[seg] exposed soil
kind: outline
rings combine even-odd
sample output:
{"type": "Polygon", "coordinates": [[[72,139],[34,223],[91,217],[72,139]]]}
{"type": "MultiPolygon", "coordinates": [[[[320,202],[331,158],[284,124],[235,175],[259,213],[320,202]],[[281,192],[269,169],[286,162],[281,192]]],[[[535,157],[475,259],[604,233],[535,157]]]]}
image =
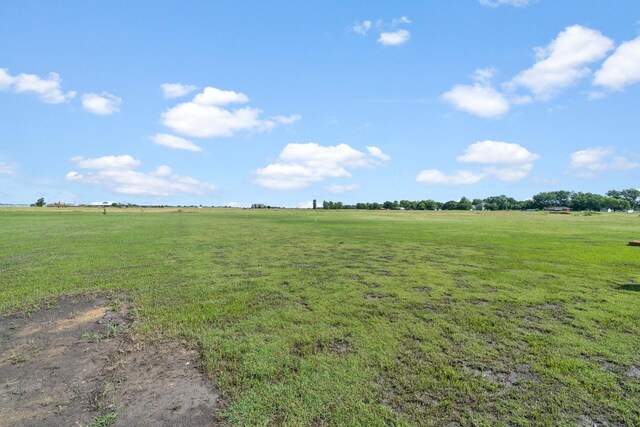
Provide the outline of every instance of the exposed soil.
{"type": "Polygon", "coordinates": [[[75,426],[79,425],[148,426],[198,426],[213,425],[219,394],[199,369],[199,361],[196,352],[177,345],[165,344],[159,345],[134,341],[129,332],[131,324],[126,304],[119,304],[106,297],[93,295],[61,298],[31,315],[15,316],[0,318],[0,426],[75,426]]]}

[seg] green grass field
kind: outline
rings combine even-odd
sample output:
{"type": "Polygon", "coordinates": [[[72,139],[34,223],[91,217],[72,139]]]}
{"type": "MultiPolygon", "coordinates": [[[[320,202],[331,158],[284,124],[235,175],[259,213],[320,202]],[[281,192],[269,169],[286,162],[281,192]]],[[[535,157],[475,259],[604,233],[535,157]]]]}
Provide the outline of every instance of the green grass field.
{"type": "Polygon", "coordinates": [[[640,219],[637,214],[553,215],[543,213],[336,211],[168,209],[152,211],[80,211],[31,208],[0,210],[0,315],[32,308],[55,296],[96,291],[126,292],[134,307],[137,335],[146,340],[184,340],[199,348],[225,400],[223,419],[231,425],[545,425],[640,425],[640,247],[626,246],[629,240],[640,239],[640,219]]]}

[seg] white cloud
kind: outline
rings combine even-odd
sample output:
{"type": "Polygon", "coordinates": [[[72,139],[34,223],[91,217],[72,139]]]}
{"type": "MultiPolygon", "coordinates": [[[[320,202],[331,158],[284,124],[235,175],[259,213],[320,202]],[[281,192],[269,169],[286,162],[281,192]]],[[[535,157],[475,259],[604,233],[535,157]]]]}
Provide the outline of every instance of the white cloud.
{"type": "Polygon", "coordinates": [[[185,150],[191,151],[198,152],[202,151],[202,148],[190,141],[180,137],[168,134],[158,133],[151,138],[154,143],[158,145],[164,146],[172,149],[185,150]]]}
{"type": "Polygon", "coordinates": [[[407,42],[410,38],[410,31],[403,29],[398,30],[390,32],[383,32],[379,35],[378,42],[379,43],[385,46],[398,46],[403,44],[407,42]]]}
{"type": "Polygon", "coordinates": [[[530,163],[540,158],[538,155],[532,153],[525,148],[517,144],[497,141],[486,140],[472,144],[467,147],[462,155],[455,158],[459,162],[470,162],[486,164],[519,164],[530,163]]]}
{"type": "Polygon", "coordinates": [[[504,181],[515,181],[523,179],[530,174],[533,168],[533,162],[539,159],[539,156],[531,152],[518,144],[487,140],[471,144],[465,149],[464,153],[456,158],[457,162],[470,163],[476,163],[486,165],[480,171],[458,170],[452,174],[448,174],[436,169],[428,169],[421,172],[416,178],[417,182],[432,185],[452,185],[475,184],[485,179],[492,178],[504,181]]]}
{"type": "Polygon", "coordinates": [[[280,124],[287,125],[292,124],[302,119],[302,117],[298,114],[288,116],[278,115],[268,120],[265,120],[265,122],[273,122],[275,126],[275,124],[280,124]]]}
{"type": "Polygon", "coordinates": [[[610,57],[606,59],[602,66],[595,74],[594,83],[612,90],[620,90],[629,85],[640,82],[640,36],[635,39],[621,44],[617,49],[610,57]]]}
{"type": "Polygon", "coordinates": [[[484,6],[493,7],[497,7],[501,5],[509,5],[517,7],[523,7],[531,4],[534,0],[479,0],[480,4],[484,6]]]}
{"type": "Polygon", "coordinates": [[[4,69],[0,68],[0,90],[7,90],[13,84],[14,80],[14,78],[9,74],[7,69],[4,69]]]}
{"type": "Polygon", "coordinates": [[[337,178],[350,177],[351,173],[347,170],[353,168],[374,167],[382,165],[389,157],[376,147],[367,147],[368,154],[354,149],[346,144],[342,144],[334,146],[322,146],[316,143],[308,143],[306,144],[287,144],[278,157],[278,161],[258,169],[254,173],[255,177],[254,182],[268,188],[281,190],[300,189],[328,178],[337,178]]]}
{"type": "Polygon", "coordinates": [[[235,103],[246,103],[250,100],[245,94],[232,91],[221,90],[213,87],[206,87],[202,93],[196,95],[193,100],[194,103],[202,105],[225,105],[235,103]]]}
{"type": "Polygon", "coordinates": [[[50,73],[48,78],[42,78],[36,75],[23,73],[15,76],[11,76],[6,69],[0,69],[0,90],[7,90],[11,88],[17,93],[33,93],[38,95],[41,101],[52,104],[57,104],[66,102],[75,96],[77,92],[71,91],[64,93],[61,90],[61,77],[56,73],[50,73]]]}
{"type": "Polygon", "coordinates": [[[69,159],[73,162],[80,168],[87,169],[131,169],[140,166],[141,162],[128,155],[122,155],[118,156],[106,156],[95,158],[85,158],[81,156],[76,156],[69,159]]]}
{"type": "Polygon", "coordinates": [[[281,124],[290,124],[300,119],[300,115],[283,116],[279,115],[268,119],[262,119],[260,110],[250,107],[245,107],[234,109],[223,108],[224,104],[245,103],[250,99],[244,94],[232,91],[226,91],[211,87],[207,87],[200,93],[195,96],[192,101],[179,104],[161,114],[161,123],[176,132],[184,135],[203,138],[226,137],[231,136],[240,131],[249,131],[260,132],[269,130],[281,124]]]}
{"type": "Polygon", "coordinates": [[[216,190],[215,185],[197,180],[191,177],[176,175],[169,166],[163,165],[159,166],[149,173],[134,170],[142,163],[129,155],[120,156],[108,156],[96,158],[86,158],[78,156],[71,159],[80,169],[94,169],[98,171],[83,173],[71,171],[66,175],[66,180],[100,186],[110,191],[122,194],[139,195],[166,196],[177,193],[202,194],[216,190]]]}
{"type": "Polygon", "coordinates": [[[120,111],[120,106],[122,103],[122,99],[107,92],[100,93],[102,94],[90,93],[86,93],[82,95],[82,105],[85,110],[94,114],[101,115],[110,115],[120,111]]]}
{"type": "Polygon", "coordinates": [[[369,155],[385,162],[390,160],[390,156],[382,152],[383,151],[379,148],[374,146],[367,146],[366,148],[369,154],[369,155]]]}
{"type": "Polygon", "coordinates": [[[354,191],[360,188],[360,185],[356,184],[350,184],[342,185],[338,184],[334,184],[326,187],[326,190],[332,193],[337,194],[341,194],[349,192],[354,191]]]}
{"type": "Polygon", "coordinates": [[[613,47],[613,41],[603,35],[598,31],[578,25],[566,27],[546,48],[536,48],[537,62],[530,68],[521,72],[505,85],[508,89],[514,90],[519,87],[523,87],[529,90],[539,99],[547,99],[553,96],[563,89],[572,85],[578,80],[588,75],[591,71],[587,65],[603,58],[613,47]]]}
{"type": "Polygon", "coordinates": [[[503,95],[492,87],[481,83],[477,83],[472,86],[468,85],[457,85],[452,89],[442,95],[442,98],[453,105],[456,109],[485,118],[496,118],[501,116],[508,112],[510,108],[509,103],[503,95]]]}
{"type": "Polygon", "coordinates": [[[352,31],[358,34],[365,35],[370,30],[372,26],[372,22],[369,20],[362,21],[364,22],[354,24],[352,28],[352,31]]]}
{"type": "Polygon", "coordinates": [[[15,168],[10,165],[6,163],[2,162],[0,162],[0,175],[9,176],[14,175],[15,173],[15,168]]]}
{"type": "Polygon", "coordinates": [[[429,169],[423,171],[417,176],[416,181],[423,184],[432,185],[459,185],[474,184],[479,182],[488,176],[485,173],[462,170],[457,170],[454,174],[448,175],[436,169],[429,169]]]}
{"type": "Polygon", "coordinates": [[[160,86],[163,93],[164,98],[168,99],[180,97],[184,96],[198,89],[198,86],[179,84],[181,83],[165,83],[160,86]]]}
{"type": "Polygon", "coordinates": [[[598,176],[598,173],[611,170],[623,170],[636,169],[640,168],[640,162],[635,162],[621,156],[617,156],[612,148],[604,147],[594,147],[572,153],[570,157],[570,167],[578,172],[578,176],[586,178],[592,178],[598,176]]]}

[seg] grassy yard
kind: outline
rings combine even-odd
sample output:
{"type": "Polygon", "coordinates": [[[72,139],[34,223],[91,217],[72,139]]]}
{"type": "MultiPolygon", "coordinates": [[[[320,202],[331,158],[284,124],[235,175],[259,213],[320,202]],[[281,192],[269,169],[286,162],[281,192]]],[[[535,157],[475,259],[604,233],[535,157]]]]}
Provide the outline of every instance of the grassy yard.
{"type": "Polygon", "coordinates": [[[335,211],[173,209],[138,211],[80,211],[31,208],[0,210],[0,314],[33,308],[58,295],[100,291],[127,292],[135,310],[138,336],[148,340],[183,339],[198,346],[226,402],[222,417],[231,425],[566,425],[640,425],[640,247],[626,247],[628,240],[640,239],[640,219],[637,214],[551,215],[543,213],[335,211]]]}

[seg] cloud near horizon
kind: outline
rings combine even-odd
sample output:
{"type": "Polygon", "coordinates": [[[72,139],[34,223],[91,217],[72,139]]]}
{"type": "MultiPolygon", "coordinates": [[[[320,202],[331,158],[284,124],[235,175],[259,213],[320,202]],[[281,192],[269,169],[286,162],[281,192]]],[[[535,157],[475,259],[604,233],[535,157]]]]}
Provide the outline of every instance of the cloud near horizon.
{"type": "Polygon", "coordinates": [[[244,107],[233,109],[227,107],[232,104],[245,104],[250,100],[245,94],[233,91],[222,90],[212,87],[206,87],[203,91],[197,94],[191,101],[179,104],[163,112],[161,116],[161,123],[173,131],[182,135],[200,138],[230,137],[241,131],[250,132],[262,132],[270,130],[280,125],[288,125],[300,120],[301,116],[297,114],[286,116],[279,115],[269,118],[261,118],[261,110],[250,107],[244,107]]]}
{"type": "Polygon", "coordinates": [[[597,178],[601,172],[637,169],[640,169],[640,161],[632,161],[625,157],[616,155],[614,149],[609,147],[592,147],[572,153],[570,157],[570,167],[576,174],[580,178],[597,178]]]}
{"type": "Polygon", "coordinates": [[[163,165],[157,167],[150,172],[142,172],[135,170],[141,165],[140,161],[129,155],[122,155],[118,156],[106,156],[94,158],[88,158],[77,156],[70,159],[80,169],[95,169],[95,172],[81,172],[71,171],[66,175],[65,180],[94,185],[115,193],[133,195],[168,196],[178,193],[195,194],[201,195],[218,189],[215,185],[197,180],[191,177],[176,175],[169,166],[163,165]]]}
{"type": "Polygon", "coordinates": [[[531,152],[518,144],[498,141],[485,140],[469,145],[462,154],[455,159],[460,163],[476,163],[485,165],[482,169],[474,171],[470,170],[458,170],[451,174],[447,174],[437,169],[427,169],[420,172],[416,178],[417,182],[428,185],[464,185],[475,184],[489,178],[493,178],[503,181],[518,181],[529,175],[533,168],[533,162],[539,159],[538,155],[531,152]]]}
{"type": "Polygon", "coordinates": [[[367,147],[367,153],[359,151],[346,144],[341,144],[334,146],[322,146],[316,143],[297,144],[293,143],[285,146],[276,162],[254,171],[254,183],[267,188],[279,190],[292,190],[304,188],[329,178],[347,178],[352,176],[349,169],[362,168],[371,168],[381,166],[391,158],[376,147],[367,147]]]}

